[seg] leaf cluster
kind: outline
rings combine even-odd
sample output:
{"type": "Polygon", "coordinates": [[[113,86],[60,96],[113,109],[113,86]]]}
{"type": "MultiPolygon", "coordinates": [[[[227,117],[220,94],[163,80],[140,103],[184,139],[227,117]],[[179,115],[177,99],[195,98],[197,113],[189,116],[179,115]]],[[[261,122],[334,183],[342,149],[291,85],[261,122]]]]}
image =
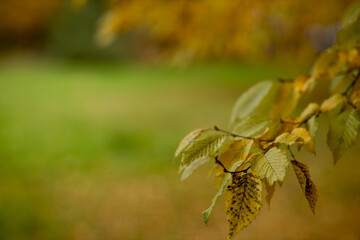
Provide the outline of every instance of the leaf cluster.
{"type": "Polygon", "coordinates": [[[315,63],[311,75],[301,75],[292,80],[267,81],[256,84],[241,95],[234,106],[227,129],[222,129],[216,126],[212,128],[198,129],[188,134],[181,142],[176,152],[175,157],[181,156],[180,172],[184,180],[197,168],[213,159],[215,164],[212,170],[218,190],[210,207],[202,213],[206,224],[218,199],[223,193],[225,197],[225,206],[229,227],[229,239],[233,239],[235,235],[252,222],[259,213],[262,203],[262,190],[266,189],[267,195],[265,199],[269,205],[275,190],[275,185],[281,185],[289,167],[293,168],[301,189],[304,193],[312,212],[315,213],[315,209],[318,198],[316,187],[311,178],[308,166],[300,162],[296,158],[292,148],[296,147],[299,151],[303,148],[307,151],[315,154],[315,147],[314,138],[317,134],[318,120],[319,115],[327,115],[330,123],[327,142],[336,163],[355,142],[360,129],[360,4],[356,4],[345,16],[342,27],[337,36],[337,40],[333,46],[319,56],[315,63]],[[320,103],[311,102],[297,115],[293,115],[300,99],[306,94],[311,94],[315,85],[321,81],[327,83],[330,87],[329,96],[320,103]]]}

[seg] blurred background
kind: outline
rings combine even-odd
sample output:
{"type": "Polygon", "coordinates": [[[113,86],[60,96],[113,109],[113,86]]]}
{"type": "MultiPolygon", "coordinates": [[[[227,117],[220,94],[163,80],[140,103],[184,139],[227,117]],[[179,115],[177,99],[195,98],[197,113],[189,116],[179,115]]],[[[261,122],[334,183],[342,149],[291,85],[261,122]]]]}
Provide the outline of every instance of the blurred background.
{"type": "MultiPolygon", "coordinates": [[[[223,1],[217,0],[175,1],[153,0],[1,0],[0,6],[0,239],[12,240],[37,239],[93,240],[98,239],[227,239],[227,224],[222,199],[218,203],[207,228],[203,223],[202,211],[208,207],[216,190],[207,174],[211,166],[205,166],[186,181],[181,182],[177,173],[178,163],[173,164],[172,156],[181,138],[195,128],[217,125],[225,127],[233,104],[242,91],[258,81],[280,77],[287,78],[309,72],[312,62],[320,52],[332,45],[344,11],[354,1],[348,0],[286,0],[223,1]]],[[[360,239],[359,143],[334,167],[325,139],[327,129],[323,128],[317,142],[317,157],[302,152],[297,159],[309,165],[320,196],[316,215],[313,217],[291,168],[282,187],[276,189],[270,212],[265,203],[260,215],[248,228],[239,234],[238,239],[360,239]]]]}

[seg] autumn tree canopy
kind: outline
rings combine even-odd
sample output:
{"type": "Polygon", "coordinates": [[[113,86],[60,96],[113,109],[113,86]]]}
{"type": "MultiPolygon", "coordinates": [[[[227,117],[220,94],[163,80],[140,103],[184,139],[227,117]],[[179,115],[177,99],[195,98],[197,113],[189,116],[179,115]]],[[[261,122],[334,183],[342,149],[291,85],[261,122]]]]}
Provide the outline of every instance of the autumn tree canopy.
{"type": "Polygon", "coordinates": [[[173,1],[155,0],[151,1],[143,0],[110,0],[108,10],[100,22],[97,37],[98,42],[103,45],[108,45],[121,36],[128,35],[137,36],[133,42],[139,51],[180,61],[188,59],[220,59],[224,58],[239,59],[251,56],[276,56],[285,54],[293,57],[302,58],[311,56],[314,52],[323,50],[332,45],[337,30],[340,26],[341,15],[345,9],[352,1],[325,0],[315,1],[306,0],[286,1],[266,0],[244,1],[213,1],[201,0],[191,1],[181,0],[173,1]]]}

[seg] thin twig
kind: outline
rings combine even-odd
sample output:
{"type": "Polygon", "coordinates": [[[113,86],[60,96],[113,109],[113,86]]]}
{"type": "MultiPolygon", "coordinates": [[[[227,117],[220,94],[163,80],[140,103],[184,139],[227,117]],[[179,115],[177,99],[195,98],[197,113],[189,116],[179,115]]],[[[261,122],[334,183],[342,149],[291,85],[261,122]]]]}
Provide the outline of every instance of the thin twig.
{"type": "Polygon", "coordinates": [[[288,149],[293,159],[296,160],[295,157],[295,156],[292,151],[289,145],[288,148],[288,149]]]}
{"type": "Polygon", "coordinates": [[[343,96],[347,96],[349,92],[355,84],[360,77],[360,70],[359,70],[355,77],[354,78],[354,79],[351,83],[345,90],[342,94],[343,96]]]}
{"type": "Polygon", "coordinates": [[[225,130],[218,128],[215,124],[214,129],[214,130],[222,132],[227,134],[233,137],[237,137],[251,140],[257,140],[267,142],[271,142],[274,140],[268,139],[257,139],[252,137],[239,135],[225,130]]]}
{"type": "Polygon", "coordinates": [[[219,162],[218,156],[215,156],[215,162],[221,166],[222,167],[224,172],[227,173],[232,173],[230,174],[239,173],[244,173],[244,172],[246,173],[249,169],[251,167],[249,167],[246,169],[238,171],[230,171],[226,169],[226,168],[220,160],[219,162]]]}
{"type": "Polygon", "coordinates": [[[294,80],[295,79],[290,79],[278,78],[278,81],[282,83],[293,82],[294,80]]]}

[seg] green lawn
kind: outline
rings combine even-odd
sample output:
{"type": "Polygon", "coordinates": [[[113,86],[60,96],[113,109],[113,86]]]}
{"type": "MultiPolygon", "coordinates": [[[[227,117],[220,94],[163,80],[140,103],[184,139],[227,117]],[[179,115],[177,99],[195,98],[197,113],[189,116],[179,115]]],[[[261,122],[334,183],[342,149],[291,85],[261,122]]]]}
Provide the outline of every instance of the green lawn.
{"type": "Polygon", "coordinates": [[[266,64],[260,65],[234,63],[210,64],[199,64],[188,68],[182,67],[136,65],[116,63],[72,62],[29,62],[23,61],[19,63],[5,63],[0,66],[0,157],[8,160],[2,169],[11,168],[17,171],[57,171],[63,167],[77,170],[98,168],[105,164],[111,164],[120,169],[127,168],[152,170],[156,168],[169,167],[172,154],[177,143],[185,133],[193,128],[218,124],[225,125],[232,105],[243,89],[256,81],[281,76],[287,77],[296,75],[302,68],[266,64]]]}

